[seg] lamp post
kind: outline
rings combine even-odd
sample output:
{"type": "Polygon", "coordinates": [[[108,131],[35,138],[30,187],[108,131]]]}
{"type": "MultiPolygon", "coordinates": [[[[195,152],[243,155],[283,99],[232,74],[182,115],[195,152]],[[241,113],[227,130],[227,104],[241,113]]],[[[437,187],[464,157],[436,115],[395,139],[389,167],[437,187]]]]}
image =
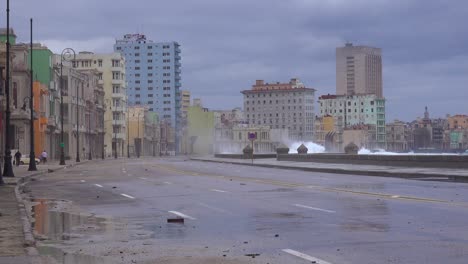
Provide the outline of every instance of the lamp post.
{"type": "Polygon", "coordinates": [[[5,133],[5,146],[4,167],[3,176],[8,177],[14,177],[13,169],[12,164],[12,159],[10,145],[10,118],[11,114],[10,107],[10,51],[10,36],[9,15],[10,11],[9,6],[9,0],[7,0],[7,10],[6,8],[7,16],[7,34],[6,39],[7,37],[6,44],[6,83],[5,87],[6,103],[6,109],[5,114],[6,112],[5,133]]]}
{"type": "Polygon", "coordinates": [[[61,120],[61,141],[60,146],[61,150],[60,157],[60,165],[65,165],[64,141],[64,133],[63,126],[64,118],[63,111],[64,113],[63,98],[63,91],[64,93],[63,86],[63,61],[69,61],[73,56],[73,60],[74,62],[76,58],[76,54],[74,50],[70,48],[66,48],[62,51],[61,55],[60,72],[60,104],[61,114],[60,112],[61,120]]]}
{"type": "Polygon", "coordinates": [[[29,164],[28,171],[37,171],[36,162],[35,163],[34,141],[34,133],[33,102],[33,50],[33,32],[33,20],[31,17],[30,22],[30,96],[29,100],[30,110],[30,152],[29,156],[30,160],[29,164]]]}
{"type": "MultiPolygon", "coordinates": [[[[80,91],[79,87],[77,87],[76,92],[77,93],[76,98],[76,123],[77,121],[76,130],[76,147],[77,151],[76,156],[76,162],[80,162],[79,139],[79,89],[80,91]]],[[[83,89],[83,82],[82,84],[81,83],[83,89]]]]}
{"type": "Polygon", "coordinates": [[[129,142],[129,112],[130,110],[128,106],[127,109],[127,158],[130,158],[129,145],[130,147],[129,142]]]}
{"type": "Polygon", "coordinates": [[[91,147],[91,112],[89,109],[88,122],[88,147],[89,151],[88,156],[88,160],[92,160],[91,147]]]}
{"type": "Polygon", "coordinates": [[[137,158],[140,158],[141,146],[141,140],[139,136],[139,128],[140,128],[139,124],[141,111],[139,111],[137,117],[138,118],[137,123],[137,135],[138,143],[139,143],[138,145],[137,158]]]}

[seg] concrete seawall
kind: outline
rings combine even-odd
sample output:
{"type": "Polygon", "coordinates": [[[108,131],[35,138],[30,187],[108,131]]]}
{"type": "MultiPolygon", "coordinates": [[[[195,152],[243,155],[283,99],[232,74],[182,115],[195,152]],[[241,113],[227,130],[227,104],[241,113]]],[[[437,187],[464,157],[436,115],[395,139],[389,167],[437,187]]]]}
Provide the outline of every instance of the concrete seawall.
{"type": "Polygon", "coordinates": [[[318,163],[329,163],[352,164],[372,165],[391,166],[414,167],[448,168],[468,168],[468,156],[454,155],[358,155],[336,154],[281,154],[277,156],[277,161],[315,162],[318,163]]]}
{"type": "MultiPolygon", "coordinates": [[[[241,154],[215,154],[214,156],[217,158],[236,159],[249,159],[253,158],[249,155],[241,154]]],[[[277,154],[273,153],[268,153],[266,154],[254,154],[253,157],[255,159],[277,158],[277,154]]]]}

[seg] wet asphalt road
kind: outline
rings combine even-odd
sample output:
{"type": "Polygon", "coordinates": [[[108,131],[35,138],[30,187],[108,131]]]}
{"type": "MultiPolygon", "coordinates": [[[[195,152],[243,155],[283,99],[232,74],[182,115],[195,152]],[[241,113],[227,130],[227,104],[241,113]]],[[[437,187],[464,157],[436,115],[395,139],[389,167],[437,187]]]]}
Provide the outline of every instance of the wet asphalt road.
{"type": "Polygon", "coordinates": [[[180,158],[164,159],[109,160],[90,163],[38,178],[28,185],[28,194],[33,202],[34,229],[38,239],[39,250],[42,254],[51,256],[59,263],[258,263],[329,263],[333,264],[352,263],[366,264],[371,263],[468,263],[468,183],[458,183],[304,172],[215,163],[196,162],[180,158]],[[167,223],[167,218],[183,217],[185,224],[167,223]]]}

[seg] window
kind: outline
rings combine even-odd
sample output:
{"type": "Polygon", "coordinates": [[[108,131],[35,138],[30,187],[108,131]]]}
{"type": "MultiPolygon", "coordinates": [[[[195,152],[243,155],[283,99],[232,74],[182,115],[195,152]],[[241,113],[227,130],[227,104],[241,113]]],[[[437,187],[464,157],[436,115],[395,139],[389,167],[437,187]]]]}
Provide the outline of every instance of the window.
{"type": "Polygon", "coordinates": [[[120,73],[121,72],[112,72],[112,79],[115,80],[120,80],[120,76],[121,78],[120,73]]]}
{"type": "Polygon", "coordinates": [[[147,56],[152,56],[154,54],[152,53],[147,53],[147,56]]]}
{"type": "Polygon", "coordinates": [[[135,82],[136,84],[140,84],[140,80],[136,80],[135,82]]]}
{"type": "Polygon", "coordinates": [[[147,46],[147,49],[152,49],[154,47],[152,46],[147,46]]]}
{"type": "Polygon", "coordinates": [[[134,48],[135,50],[139,50],[141,48],[139,46],[135,46],[134,48]]]}
{"type": "Polygon", "coordinates": [[[140,77],[140,74],[135,74],[135,77],[140,77]]]}
{"type": "MultiPolygon", "coordinates": [[[[153,104],[153,101],[148,101],[148,104],[153,104]]],[[[151,109],[150,111],[152,111],[151,109]]]]}
{"type": "Polygon", "coordinates": [[[151,77],[154,75],[152,73],[147,73],[149,74],[146,76],[151,77]]]}
{"type": "Polygon", "coordinates": [[[135,87],[135,90],[140,90],[140,87],[135,87]]]}
{"type": "Polygon", "coordinates": [[[153,90],[153,87],[148,87],[148,90],[153,90]]]}
{"type": "Polygon", "coordinates": [[[147,68],[148,70],[152,70],[154,68],[152,66],[148,66],[147,68]]]}
{"type": "Polygon", "coordinates": [[[135,70],[140,70],[140,67],[135,67],[135,70]]]}
{"type": "Polygon", "coordinates": [[[153,80],[149,80],[146,82],[150,83],[153,83],[153,80]]]}
{"type": "Polygon", "coordinates": [[[136,94],[135,96],[136,98],[140,98],[140,94],[136,94]]]}
{"type": "Polygon", "coordinates": [[[148,97],[153,97],[153,94],[148,94],[148,97]]]}
{"type": "Polygon", "coordinates": [[[140,60],[135,60],[135,63],[140,63],[140,60]]]}
{"type": "Polygon", "coordinates": [[[152,63],[154,61],[150,59],[146,61],[149,63],[152,63]]]}
{"type": "Polygon", "coordinates": [[[135,53],[136,58],[137,57],[140,56],[140,53],[135,53]]]}
{"type": "Polygon", "coordinates": [[[120,61],[118,60],[112,60],[112,67],[120,67],[120,61]]]}

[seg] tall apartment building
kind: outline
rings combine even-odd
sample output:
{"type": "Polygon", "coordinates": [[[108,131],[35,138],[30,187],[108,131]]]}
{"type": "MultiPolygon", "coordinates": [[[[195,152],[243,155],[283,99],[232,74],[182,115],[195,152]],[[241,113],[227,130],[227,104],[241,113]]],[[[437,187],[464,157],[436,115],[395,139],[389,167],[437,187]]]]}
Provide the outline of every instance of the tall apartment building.
{"type": "MultiPolygon", "coordinates": [[[[126,34],[123,39],[117,40],[114,46],[114,51],[119,52],[125,57],[126,63],[127,82],[128,86],[127,92],[129,105],[140,105],[147,106],[149,110],[158,113],[161,120],[168,124],[176,131],[180,131],[181,107],[181,98],[180,94],[181,80],[180,45],[176,42],[163,42],[155,43],[151,40],[147,40],[145,35],[139,34],[126,34]]],[[[174,152],[178,152],[180,133],[174,133],[175,139],[169,139],[169,151],[174,152]]]]}
{"type": "Polygon", "coordinates": [[[343,95],[368,94],[374,94],[379,98],[383,98],[382,71],[382,64],[381,49],[365,46],[355,46],[351,43],[346,43],[345,47],[338,47],[336,50],[336,95],[343,95]]]}
{"type": "Polygon", "coordinates": [[[319,97],[320,112],[319,113],[320,116],[331,116],[343,119],[343,130],[354,129],[365,126],[369,127],[369,147],[374,148],[378,147],[381,148],[386,148],[385,115],[385,99],[381,98],[373,94],[365,94],[361,95],[341,95],[324,95],[319,97]]]}
{"type": "Polygon", "coordinates": [[[126,126],[127,104],[125,73],[125,59],[120,53],[102,54],[95,54],[91,52],[81,52],[76,55],[76,59],[73,63],[73,68],[79,71],[96,69],[98,73],[98,84],[103,86],[105,95],[104,100],[106,107],[104,117],[104,125],[105,135],[104,139],[105,155],[108,157],[114,156],[116,152],[118,156],[126,156],[126,149],[127,131],[126,126]]]}
{"type": "Polygon", "coordinates": [[[254,125],[267,125],[271,128],[289,129],[289,139],[294,140],[313,141],[314,117],[315,117],[314,108],[314,103],[315,89],[306,87],[298,78],[292,78],[289,83],[266,83],[262,80],[257,80],[250,90],[245,90],[241,92],[244,96],[244,108],[245,118],[248,123],[254,125]]]}

